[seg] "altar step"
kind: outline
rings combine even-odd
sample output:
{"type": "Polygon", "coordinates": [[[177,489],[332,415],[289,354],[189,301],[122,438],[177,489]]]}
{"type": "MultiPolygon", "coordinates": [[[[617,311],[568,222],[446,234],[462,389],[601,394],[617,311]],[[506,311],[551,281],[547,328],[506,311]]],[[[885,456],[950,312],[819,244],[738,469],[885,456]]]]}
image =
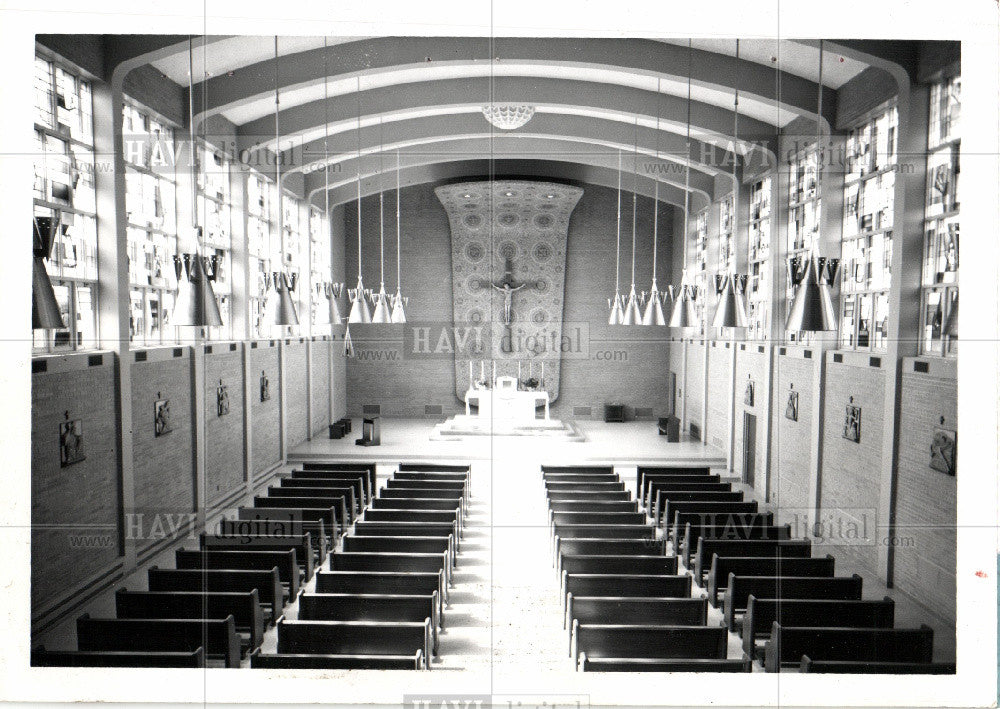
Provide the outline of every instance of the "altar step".
{"type": "Polygon", "coordinates": [[[478,437],[501,436],[543,438],[569,442],[583,442],[587,439],[575,424],[554,419],[525,420],[521,419],[481,418],[477,416],[457,415],[435,426],[430,436],[430,440],[461,440],[478,437]]]}

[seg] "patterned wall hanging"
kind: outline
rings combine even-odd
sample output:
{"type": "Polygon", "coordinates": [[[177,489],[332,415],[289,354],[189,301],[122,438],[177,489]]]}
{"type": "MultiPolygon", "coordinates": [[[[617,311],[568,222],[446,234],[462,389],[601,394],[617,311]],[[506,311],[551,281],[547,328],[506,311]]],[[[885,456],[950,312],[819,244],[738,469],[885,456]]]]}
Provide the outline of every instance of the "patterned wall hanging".
{"type": "Polygon", "coordinates": [[[860,443],[861,431],[861,408],[853,405],[853,397],[850,397],[849,403],[846,407],[843,434],[843,438],[856,443],[860,443]]]}
{"type": "Polygon", "coordinates": [[[263,402],[270,400],[270,393],[269,380],[265,373],[262,369],[259,386],[259,391],[260,401],[263,402]]]}
{"type": "Polygon", "coordinates": [[[957,435],[956,431],[944,428],[945,418],[941,417],[940,422],[943,426],[934,426],[930,449],[930,468],[954,476],[956,475],[956,452],[957,448],[956,439],[957,435]]]}
{"type": "Polygon", "coordinates": [[[785,417],[790,420],[797,422],[799,413],[799,393],[792,388],[789,392],[785,412],[785,417]]]}
{"type": "Polygon", "coordinates": [[[230,406],[228,390],[228,386],[223,384],[220,378],[216,393],[217,395],[217,413],[219,417],[228,415],[230,410],[230,406]]]}
{"type": "Polygon", "coordinates": [[[455,348],[456,395],[463,400],[471,377],[480,373],[484,359],[487,371],[492,369],[490,359],[496,363],[496,376],[517,376],[518,364],[538,375],[544,362],[543,387],[554,402],[559,394],[560,354],[552,344],[566,342],[574,333],[563,333],[563,312],[568,221],[583,192],[582,188],[556,183],[505,180],[501,181],[460,183],[438,187],[435,191],[448,214],[452,238],[453,312],[456,329],[474,327],[483,335],[484,351],[475,351],[475,338],[469,338],[466,349],[455,348]]]}

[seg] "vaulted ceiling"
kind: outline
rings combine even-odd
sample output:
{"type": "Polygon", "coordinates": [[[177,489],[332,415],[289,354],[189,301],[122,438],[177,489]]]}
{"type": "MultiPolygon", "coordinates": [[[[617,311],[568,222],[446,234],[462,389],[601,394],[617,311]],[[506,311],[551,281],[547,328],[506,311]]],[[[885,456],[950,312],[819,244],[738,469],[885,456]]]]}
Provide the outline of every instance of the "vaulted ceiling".
{"type": "MultiPolygon", "coordinates": [[[[316,203],[336,205],[356,198],[359,173],[364,195],[378,190],[382,170],[387,188],[394,185],[397,153],[404,185],[480,175],[491,159],[505,170],[614,186],[620,158],[627,188],[651,195],[658,180],[661,200],[683,206],[686,188],[696,209],[712,197],[718,180],[730,178],[734,156],[740,172],[777,153],[777,134],[797,118],[815,122],[819,105],[820,49],[813,40],[740,40],[738,60],[735,39],[686,40],[440,37],[278,37],[262,36],[224,37],[157,37],[155,44],[121,49],[122,67],[129,70],[147,63],[183,88],[191,85],[196,128],[219,115],[236,126],[237,147],[248,154],[273,150],[275,142],[275,87],[280,88],[279,119],[282,150],[295,159],[282,170],[283,184],[316,203]],[[483,116],[483,106],[493,103],[530,104],[537,110],[526,126],[511,131],[495,129],[483,116]],[[733,108],[738,91],[738,120],[733,108]]],[[[838,88],[882,59],[843,42],[825,42],[822,54],[822,127],[834,124],[838,88]]]]}

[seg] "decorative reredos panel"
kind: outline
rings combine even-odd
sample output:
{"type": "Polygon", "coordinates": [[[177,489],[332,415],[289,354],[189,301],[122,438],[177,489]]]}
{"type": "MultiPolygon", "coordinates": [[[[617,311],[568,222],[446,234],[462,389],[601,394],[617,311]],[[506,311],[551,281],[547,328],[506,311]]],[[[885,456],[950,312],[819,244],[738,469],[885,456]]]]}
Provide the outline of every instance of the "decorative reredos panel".
{"type": "Polygon", "coordinates": [[[573,333],[563,333],[563,311],[568,227],[571,214],[583,193],[582,188],[558,183],[502,180],[459,183],[438,187],[435,191],[448,214],[452,239],[453,309],[455,328],[455,357],[456,393],[461,400],[469,386],[471,364],[474,379],[479,379],[483,361],[489,379],[494,361],[497,376],[517,376],[520,361],[522,381],[531,374],[540,380],[544,365],[544,386],[553,402],[559,395],[560,360],[573,349],[573,333]]]}

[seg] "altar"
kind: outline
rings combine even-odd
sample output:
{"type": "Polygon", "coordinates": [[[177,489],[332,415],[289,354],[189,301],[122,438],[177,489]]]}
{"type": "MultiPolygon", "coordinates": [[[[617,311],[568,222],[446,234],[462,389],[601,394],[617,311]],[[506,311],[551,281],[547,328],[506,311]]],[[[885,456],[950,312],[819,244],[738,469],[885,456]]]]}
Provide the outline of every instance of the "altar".
{"type": "Polygon", "coordinates": [[[517,378],[512,377],[497,377],[494,388],[471,388],[466,391],[464,398],[465,402],[466,416],[472,416],[472,406],[476,406],[478,419],[500,419],[516,421],[533,421],[537,419],[537,410],[540,405],[544,407],[543,420],[548,421],[550,397],[546,390],[519,390],[517,378]]]}

